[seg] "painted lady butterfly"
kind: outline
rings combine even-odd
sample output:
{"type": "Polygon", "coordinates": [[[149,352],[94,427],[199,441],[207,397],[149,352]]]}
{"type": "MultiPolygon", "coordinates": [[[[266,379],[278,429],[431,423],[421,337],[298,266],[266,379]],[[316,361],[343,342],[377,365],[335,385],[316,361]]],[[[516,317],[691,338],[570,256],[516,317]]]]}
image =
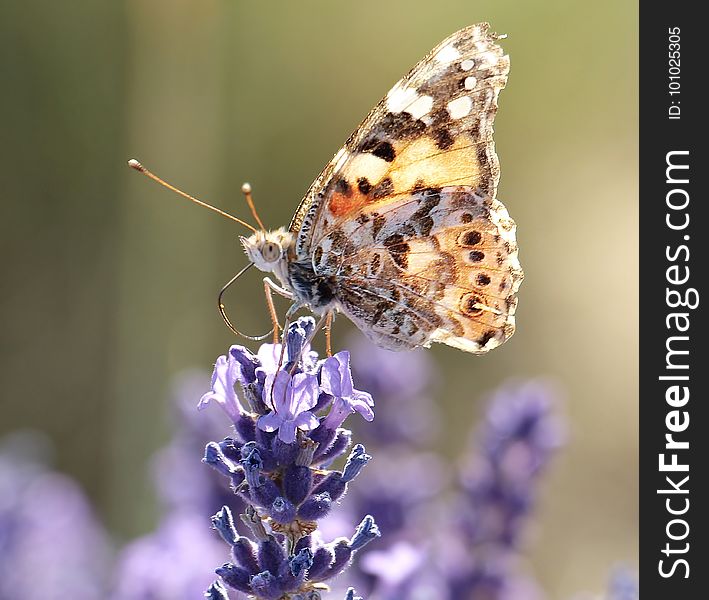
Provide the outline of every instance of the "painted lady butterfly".
{"type": "MultiPolygon", "coordinates": [[[[517,255],[515,224],[496,195],[500,169],[493,142],[493,126],[499,92],[505,87],[510,63],[486,22],[462,29],[444,40],[399,81],[369,114],[310,187],[288,227],[266,232],[253,208],[248,187],[244,190],[261,231],[168,185],[133,160],[128,163],[169,188],[250,228],[255,233],[242,241],[251,265],[277,276],[280,286],[265,277],[268,303],[275,324],[277,320],[270,296],[272,290],[294,301],[288,315],[305,306],[327,321],[338,311],[345,315],[376,344],[392,350],[406,350],[439,342],[473,353],[484,353],[500,345],[514,333],[517,291],[524,276],[517,255]]],[[[222,308],[222,317],[235,332],[222,308]]]]}
{"type": "Polygon", "coordinates": [[[500,173],[492,136],[498,96],[506,83],[510,63],[485,22],[462,29],[444,40],[399,81],[370,113],[310,187],[287,229],[257,232],[242,241],[250,261],[262,271],[274,273],[282,285],[272,287],[320,315],[341,311],[378,346],[401,351],[440,342],[472,353],[485,353],[511,337],[515,327],[516,294],[523,276],[518,258],[514,222],[495,195],[500,173]]]}

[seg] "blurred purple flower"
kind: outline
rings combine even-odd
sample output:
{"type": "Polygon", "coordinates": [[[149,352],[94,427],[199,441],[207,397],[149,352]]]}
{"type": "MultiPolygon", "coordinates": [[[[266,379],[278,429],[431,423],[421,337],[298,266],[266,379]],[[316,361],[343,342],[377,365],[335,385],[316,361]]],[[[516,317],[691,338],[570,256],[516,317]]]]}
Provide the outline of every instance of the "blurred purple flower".
{"type": "MultiPolygon", "coordinates": [[[[346,522],[343,515],[365,511],[375,516],[384,536],[360,562],[349,580],[370,600],[539,600],[543,596],[535,582],[523,574],[519,551],[520,533],[533,505],[535,485],[553,453],[563,440],[563,429],[554,413],[554,396],[548,387],[539,383],[529,382],[515,387],[502,388],[492,399],[460,476],[457,501],[451,504],[442,494],[450,480],[450,469],[440,457],[425,454],[413,446],[400,443],[385,454],[379,453],[377,463],[365,472],[354,490],[345,500],[337,519],[346,522]]],[[[330,516],[326,524],[329,530],[343,525],[330,516]]],[[[380,406],[378,420],[390,417],[380,406]]]]}
{"type": "Polygon", "coordinates": [[[564,429],[554,410],[554,394],[548,385],[531,381],[514,387],[501,388],[493,397],[478,434],[472,456],[461,475],[463,508],[461,523],[464,534],[468,536],[470,545],[493,543],[513,547],[518,543],[520,528],[531,509],[535,494],[535,486],[542,469],[546,467],[553,452],[563,444],[564,429]]]}
{"type": "Polygon", "coordinates": [[[421,531],[421,522],[425,522],[430,514],[432,501],[438,499],[450,477],[446,464],[437,456],[433,454],[390,449],[388,454],[379,453],[374,464],[363,473],[356,491],[344,499],[343,508],[357,514],[373,514],[385,538],[382,543],[392,544],[410,531],[421,531]]]}
{"type": "Polygon", "coordinates": [[[637,575],[628,568],[620,567],[616,567],[613,571],[611,575],[607,597],[607,600],[639,600],[639,585],[637,575]]]}
{"type": "Polygon", "coordinates": [[[23,433],[10,436],[0,441],[0,598],[22,598],[28,600],[93,600],[104,597],[109,546],[106,534],[98,522],[84,494],[75,482],[66,476],[48,470],[34,451],[46,442],[37,434],[23,433]]]}
{"type": "Polygon", "coordinates": [[[421,448],[436,438],[440,428],[440,412],[429,393],[438,378],[430,353],[423,350],[407,352],[393,352],[377,347],[359,334],[351,340],[350,344],[353,349],[351,361],[353,372],[361,386],[377,399],[379,417],[372,423],[362,427],[354,425],[357,435],[363,439],[384,446],[407,444],[421,448]]]}
{"type": "Polygon", "coordinates": [[[554,412],[554,395],[549,387],[539,382],[526,383],[501,389],[493,397],[475,440],[473,455],[461,473],[461,492],[452,527],[459,537],[458,544],[467,560],[448,561],[444,574],[451,599],[483,597],[504,600],[525,600],[538,597],[538,590],[531,580],[521,577],[517,567],[521,530],[531,511],[538,477],[554,452],[562,443],[564,436],[560,421],[554,412]]]}
{"type": "Polygon", "coordinates": [[[416,579],[415,575],[425,568],[428,558],[427,549],[405,542],[399,541],[385,550],[370,550],[361,561],[361,567],[362,571],[376,577],[378,581],[377,597],[390,598],[406,596],[411,592],[409,583],[413,583],[416,579]]]}
{"type": "Polygon", "coordinates": [[[217,535],[205,525],[203,515],[196,512],[179,511],[168,514],[154,532],[129,544],[122,552],[115,575],[116,586],[110,600],[190,600],[200,598],[213,579],[212,571],[214,565],[226,560],[227,554],[217,535]]]}

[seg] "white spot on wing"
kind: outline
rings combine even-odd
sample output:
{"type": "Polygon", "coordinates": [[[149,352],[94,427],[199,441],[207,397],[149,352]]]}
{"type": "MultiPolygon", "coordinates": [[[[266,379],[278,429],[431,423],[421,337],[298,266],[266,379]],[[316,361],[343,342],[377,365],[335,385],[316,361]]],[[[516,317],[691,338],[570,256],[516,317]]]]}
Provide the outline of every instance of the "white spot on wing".
{"type": "Polygon", "coordinates": [[[470,90],[474,89],[477,83],[477,79],[473,76],[468,76],[465,80],[464,84],[466,89],[470,90]]]}
{"type": "Polygon", "coordinates": [[[447,105],[447,109],[452,119],[460,119],[470,114],[473,104],[471,98],[467,96],[464,96],[451,101],[447,105]]]}
{"type": "Polygon", "coordinates": [[[383,159],[369,153],[355,154],[351,159],[344,173],[348,180],[355,181],[361,177],[367,178],[371,184],[375,185],[381,180],[388,170],[388,163],[383,159]]]}
{"type": "Polygon", "coordinates": [[[460,57],[460,53],[455,47],[451,45],[447,45],[438,52],[435,56],[435,60],[440,63],[447,64],[452,62],[456,59],[460,57]]]}
{"type": "Polygon", "coordinates": [[[415,89],[405,87],[399,82],[388,92],[386,100],[387,109],[392,113],[397,114],[401,112],[409,106],[419,96],[415,89]]]}
{"type": "Polygon", "coordinates": [[[388,93],[386,99],[386,105],[389,112],[396,114],[403,112],[409,113],[413,118],[417,120],[429,113],[433,105],[433,97],[419,95],[415,88],[405,87],[400,81],[388,93]]]}
{"type": "Polygon", "coordinates": [[[428,114],[433,106],[433,98],[430,96],[421,96],[405,109],[414,119],[421,119],[424,115],[428,114]]]}

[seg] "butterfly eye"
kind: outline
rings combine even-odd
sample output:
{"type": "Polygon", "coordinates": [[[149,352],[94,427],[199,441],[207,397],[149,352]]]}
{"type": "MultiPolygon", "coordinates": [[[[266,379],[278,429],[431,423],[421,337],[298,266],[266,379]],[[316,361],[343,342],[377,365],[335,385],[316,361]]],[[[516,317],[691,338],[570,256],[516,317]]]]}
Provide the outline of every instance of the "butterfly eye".
{"type": "Polygon", "coordinates": [[[280,248],[277,244],[270,242],[266,242],[260,251],[264,259],[268,262],[273,262],[277,260],[280,256],[280,248]]]}

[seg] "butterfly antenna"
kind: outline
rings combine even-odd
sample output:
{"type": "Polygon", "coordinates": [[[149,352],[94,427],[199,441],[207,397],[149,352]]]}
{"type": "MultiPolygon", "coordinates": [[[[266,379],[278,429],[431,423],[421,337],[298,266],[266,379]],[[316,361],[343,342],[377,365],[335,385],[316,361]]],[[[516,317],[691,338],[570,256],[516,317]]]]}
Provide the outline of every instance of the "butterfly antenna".
{"type": "Polygon", "coordinates": [[[226,313],[225,306],[223,302],[223,297],[226,291],[248,270],[253,266],[253,263],[249,263],[236,274],[219,292],[217,301],[219,313],[227,326],[233,333],[237,335],[253,341],[260,341],[265,339],[271,335],[274,331],[273,327],[269,332],[260,336],[253,336],[245,334],[235,328],[231,321],[226,313]]]}
{"type": "Polygon", "coordinates": [[[128,165],[132,168],[145,175],[154,181],[183,197],[199,205],[209,209],[240,224],[255,233],[257,231],[253,226],[230,214],[225,212],[186,193],[163,180],[144,167],[139,161],[132,159],[128,161],[128,165]]]}
{"type": "Polygon", "coordinates": [[[254,202],[252,196],[252,186],[248,183],[243,183],[241,190],[245,197],[247,203],[250,209],[253,216],[260,227],[262,231],[265,231],[265,227],[259,216],[256,211],[254,202]]]}

